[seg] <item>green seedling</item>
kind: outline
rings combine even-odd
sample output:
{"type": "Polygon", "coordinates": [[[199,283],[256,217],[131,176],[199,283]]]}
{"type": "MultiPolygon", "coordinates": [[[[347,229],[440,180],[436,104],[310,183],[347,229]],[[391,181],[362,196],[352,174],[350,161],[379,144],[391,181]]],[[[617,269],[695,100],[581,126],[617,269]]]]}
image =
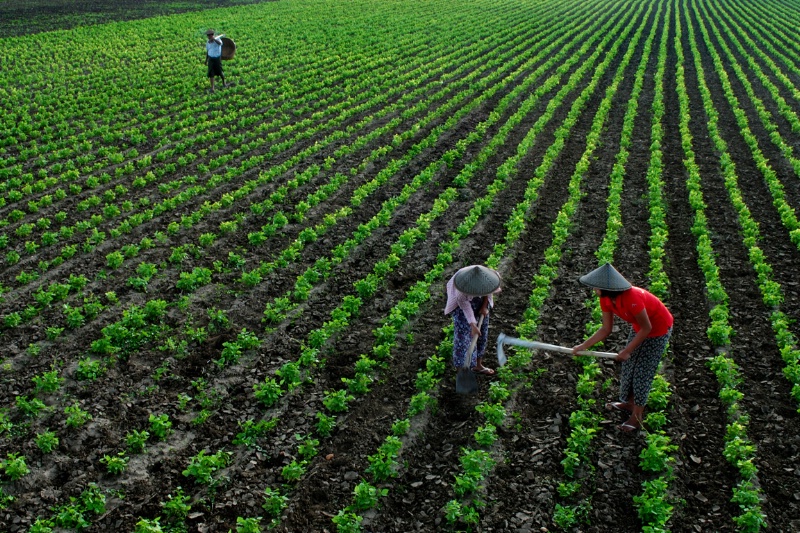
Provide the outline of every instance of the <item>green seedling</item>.
{"type": "Polygon", "coordinates": [[[157,416],[153,414],[150,414],[149,419],[151,433],[156,436],[160,440],[165,440],[171,432],[172,424],[167,414],[162,414],[157,416]]]}
{"type": "Polygon", "coordinates": [[[167,501],[160,504],[165,514],[173,520],[181,522],[186,519],[191,509],[191,505],[189,503],[191,498],[183,493],[182,488],[178,487],[174,495],[169,495],[167,501]]]}
{"type": "Polygon", "coordinates": [[[104,455],[100,462],[106,464],[107,470],[110,474],[115,475],[121,474],[127,466],[129,459],[123,451],[114,456],[104,455]]]}
{"type": "Polygon", "coordinates": [[[278,489],[271,489],[267,487],[264,494],[264,503],[262,507],[267,513],[269,515],[273,517],[278,517],[288,505],[288,496],[282,495],[278,489]]]}
{"type": "Polygon", "coordinates": [[[236,533],[261,533],[261,517],[247,518],[237,517],[236,533]]]}
{"type": "Polygon", "coordinates": [[[327,415],[323,413],[319,412],[316,415],[318,420],[316,426],[316,430],[319,435],[325,437],[329,436],[336,425],[336,417],[333,415],[327,415]]]}
{"type": "Polygon", "coordinates": [[[20,455],[17,453],[9,453],[6,460],[0,462],[0,468],[4,471],[5,475],[13,481],[15,481],[28,474],[30,470],[26,464],[25,457],[20,455]]]}
{"type": "Polygon", "coordinates": [[[163,533],[163,530],[160,524],[160,519],[161,518],[157,517],[153,519],[140,519],[135,525],[134,533],[163,533]]]}
{"type": "Polygon", "coordinates": [[[388,494],[388,488],[380,489],[365,481],[361,481],[353,490],[353,504],[347,508],[351,511],[361,511],[377,507],[379,498],[384,497],[388,494]]]}
{"type": "Polygon", "coordinates": [[[87,411],[84,411],[76,401],[75,403],[64,408],[64,414],[68,415],[66,421],[67,427],[76,428],[80,427],[93,418],[87,411]]]}
{"type": "Polygon", "coordinates": [[[37,446],[44,454],[48,454],[57,448],[59,444],[59,440],[55,432],[47,431],[36,435],[35,441],[37,446]]]}
{"type": "Polygon", "coordinates": [[[146,446],[146,441],[150,438],[150,433],[145,430],[141,431],[133,430],[127,433],[125,438],[127,449],[132,453],[144,453],[146,446]]]}
{"type": "Polygon", "coordinates": [[[194,478],[197,483],[205,485],[210,485],[214,484],[213,474],[220,469],[225,467],[228,463],[231,457],[230,452],[219,451],[215,454],[210,455],[206,455],[204,450],[190,459],[190,463],[182,473],[185,476],[194,478]]]}

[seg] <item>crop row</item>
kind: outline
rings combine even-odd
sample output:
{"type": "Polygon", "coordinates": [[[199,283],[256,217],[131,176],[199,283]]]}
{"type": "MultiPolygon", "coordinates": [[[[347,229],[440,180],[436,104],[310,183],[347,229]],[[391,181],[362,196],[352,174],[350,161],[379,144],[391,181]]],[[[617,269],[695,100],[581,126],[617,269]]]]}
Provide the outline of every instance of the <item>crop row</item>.
{"type": "MultiPolygon", "coordinates": [[[[793,397],[800,404],[800,352],[797,340],[790,330],[788,317],[779,308],[784,298],[780,284],[773,279],[772,268],[759,244],[761,239],[758,224],[753,218],[743,198],[738,182],[736,167],[729,155],[727,145],[716,128],[717,114],[708,94],[704,92],[706,112],[709,117],[709,134],[717,149],[721,154],[721,169],[732,204],[737,212],[743,236],[743,242],[748,251],[749,260],[756,274],[763,301],[767,308],[772,310],[770,319],[780,351],[786,365],[784,373],[793,385],[793,397]]],[[[790,237],[796,246],[800,246],[797,222],[794,211],[785,201],[782,186],[775,171],[771,168],[757,146],[757,142],[747,126],[747,122],[727,81],[727,76],[720,58],[709,42],[709,37],[701,20],[700,29],[712,56],[717,73],[723,82],[724,92],[742,130],[742,134],[752,151],[754,160],[761,171],[773,196],[773,203],[785,224],[790,230],[790,237]]]]}
{"type": "MultiPolygon", "coordinates": [[[[729,340],[733,330],[728,321],[728,295],[721,283],[705,211],[706,206],[701,187],[702,180],[695,158],[692,135],[689,126],[690,116],[685,74],[680,14],[686,10],[686,4],[682,3],[680,10],[676,10],[675,18],[676,30],[674,46],[678,57],[676,72],[676,83],[680,106],[680,126],[685,168],[688,174],[687,184],[690,205],[694,212],[692,232],[697,240],[698,263],[706,282],[706,295],[710,308],[709,314],[711,325],[707,331],[708,339],[721,350],[709,363],[720,384],[719,398],[727,408],[728,424],[726,431],[724,456],[739,472],[740,480],[731,499],[740,506],[743,512],[733,519],[741,529],[747,531],[759,531],[766,523],[766,517],[761,509],[757,479],[758,469],[754,463],[755,449],[747,434],[749,418],[741,409],[738,402],[743,396],[737,388],[742,379],[736,364],[730,355],[729,340]]],[[[707,113],[713,109],[696,46],[693,28],[689,24],[688,33],[699,85],[707,113]]],[[[708,116],[710,126],[715,119],[715,113],[708,116]]]]}

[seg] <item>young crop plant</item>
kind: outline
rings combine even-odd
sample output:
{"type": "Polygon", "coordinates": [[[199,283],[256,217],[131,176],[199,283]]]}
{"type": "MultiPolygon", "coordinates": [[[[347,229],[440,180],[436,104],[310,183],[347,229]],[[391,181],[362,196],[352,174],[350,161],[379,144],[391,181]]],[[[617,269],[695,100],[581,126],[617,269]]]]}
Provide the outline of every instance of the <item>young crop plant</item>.
{"type": "Polygon", "coordinates": [[[26,463],[25,458],[17,453],[9,453],[6,460],[0,460],[0,468],[4,473],[4,475],[12,481],[16,481],[28,474],[30,470],[26,463]]]}
{"type": "Polygon", "coordinates": [[[182,472],[184,476],[193,478],[199,484],[212,486],[218,481],[213,479],[213,474],[227,465],[231,457],[231,453],[219,450],[216,454],[206,455],[205,450],[201,450],[198,454],[190,458],[190,462],[186,469],[182,472]]]}
{"type": "Polygon", "coordinates": [[[58,390],[65,380],[65,378],[58,377],[58,370],[55,369],[44,373],[40,376],[35,376],[31,379],[34,382],[36,394],[43,393],[52,393],[58,390]]]}
{"type": "Polygon", "coordinates": [[[178,487],[174,495],[170,494],[165,502],[161,502],[160,505],[164,512],[171,521],[176,522],[182,522],[187,518],[189,513],[191,510],[191,496],[185,495],[181,487],[178,487]]]}
{"type": "Polygon", "coordinates": [[[124,451],[118,453],[114,456],[104,455],[100,462],[105,464],[108,472],[113,475],[119,475],[125,470],[129,461],[129,457],[127,457],[124,451]]]}
{"type": "Polygon", "coordinates": [[[79,360],[75,373],[75,378],[81,381],[94,381],[105,373],[106,370],[103,362],[99,360],[91,360],[88,356],[86,358],[79,360]]]}
{"type": "Polygon", "coordinates": [[[172,424],[167,414],[161,414],[159,415],[149,414],[150,429],[150,433],[156,436],[158,440],[165,440],[172,430],[172,424]]]}
{"type": "Polygon", "coordinates": [[[333,430],[336,426],[336,419],[335,415],[327,415],[321,412],[317,412],[316,416],[317,420],[315,428],[317,433],[321,436],[325,437],[330,436],[333,430]]]}
{"type": "Polygon", "coordinates": [[[53,452],[57,448],[59,444],[59,440],[55,432],[49,431],[45,431],[45,432],[38,434],[35,439],[36,444],[43,454],[48,454],[53,452]]]}
{"type": "Polygon", "coordinates": [[[282,495],[279,489],[271,489],[267,487],[264,493],[264,502],[262,507],[270,517],[277,518],[288,505],[288,498],[286,495],[282,495]]]}
{"type": "Polygon", "coordinates": [[[330,412],[335,413],[343,412],[348,410],[348,403],[354,400],[353,396],[347,394],[347,390],[339,390],[337,391],[326,391],[323,403],[324,405],[330,412]]]}
{"type": "Polygon", "coordinates": [[[286,466],[285,465],[281,471],[281,475],[284,480],[289,483],[297,481],[305,474],[307,466],[307,462],[305,461],[298,462],[294,460],[286,466]]]}
{"type": "Polygon", "coordinates": [[[144,453],[146,448],[146,443],[150,436],[149,432],[145,430],[141,431],[133,430],[126,434],[125,440],[127,449],[132,453],[144,453]]]}
{"type": "Polygon", "coordinates": [[[363,480],[353,489],[353,504],[347,509],[351,511],[362,511],[377,507],[379,498],[384,497],[388,494],[388,489],[384,488],[378,488],[363,480]]]}
{"type": "Polygon", "coordinates": [[[160,522],[160,517],[157,517],[153,519],[140,519],[135,525],[134,533],[163,533],[165,529],[162,529],[160,522]]]}
{"type": "Polygon", "coordinates": [[[236,533],[259,533],[262,531],[261,526],[262,517],[253,517],[249,518],[237,517],[236,528],[236,533]]]}
{"type": "Polygon", "coordinates": [[[64,408],[64,414],[68,416],[66,422],[67,427],[76,428],[83,426],[87,422],[92,419],[92,415],[82,409],[79,404],[76,402],[64,408]]]}
{"type": "Polygon", "coordinates": [[[42,401],[37,398],[28,399],[27,396],[16,396],[16,405],[22,414],[30,418],[36,418],[42,410],[46,409],[46,405],[42,401]]]}
{"type": "Polygon", "coordinates": [[[298,446],[298,452],[303,458],[303,460],[308,461],[318,454],[319,440],[308,436],[305,437],[299,434],[295,434],[295,440],[302,442],[298,446]]]}
{"type": "Polygon", "coordinates": [[[258,383],[253,386],[255,398],[267,407],[271,406],[279,399],[283,392],[279,383],[273,378],[267,377],[263,383],[258,383]]]}
{"type": "Polygon", "coordinates": [[[243,423],[239,423],[240,432],[236,436],[232,443],[236,445],[243,445],[247,447],[254,447],[259,439],[263,437],[277,426],[278,419],[272,419],[268,420],[262,420],[255,422],[252,420],[248,420],[243,423]]]}

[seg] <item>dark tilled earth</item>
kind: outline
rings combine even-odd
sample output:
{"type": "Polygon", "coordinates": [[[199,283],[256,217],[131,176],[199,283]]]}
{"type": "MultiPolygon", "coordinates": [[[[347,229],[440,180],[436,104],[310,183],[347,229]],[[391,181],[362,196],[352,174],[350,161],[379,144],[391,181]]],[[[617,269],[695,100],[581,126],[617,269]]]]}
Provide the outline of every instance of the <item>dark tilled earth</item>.
{"type": "MultiPolygon", "coordinates": [[[[69,379],[62,389],[94,413],[94,420],[77,431],[58,426],[61,444],[53,455],[41,455],[31,439],[4,438],[0,452],[18,451],[28,457],[33,473],[3,488],[17,499],[0,512],[0,528],[11,533],[26,531],[32,520],[80,493],[90,480],[108,492],[107,509],[87,531],[133,531],[138,518],[163,516],[162,501],[180,487],[193,498],[187,525],[190,532],[224,532],[235,528],[237,517],[265,516],[261,498],[266,487],[279,488],[290,497],[277,531],[336,531],[331,518],[351,502],[353,487],[367,476],[367,456],[375,453],[397,418],[403,418],[415,389],[415,375],[442,340],[445,280],[460,265],[483,262],[506,234],[505,224],[578,94],[570,93],[519,164],[517,174],[455,254],[454,261],[402,339],[369,394],[357,399],[329,438],[320,439],[319,454],[310,462],[306,475],[294,485],[283,485],[280,470],[297,457],[296,435],[310,435],[325,391],[340,388],[361,353],[369,353],[382,318],[434,264],[440,244],[465,216],[545,108],[555,89],[513,131],[443,218],[434,221],[429,232],[352,320],[349,328],[326,347],[323,368],[312,371],[313,378],[266,411],[253,397],[252,386],[298,355],[301,343],[388,251],[398,235],[412,224],[499,129],[490,127],[485,140],[449,168],[441,166],[433,183],[419,192],[315,290],[296,315],[266,335],[260,320],[265,303],[284,293],[306,266],[345,240],[380,208],[375,200],[302,252],[300,262],[275,273],[256,288],[235,293],[213,285],[193,295],[185,312],[171,311],[167,322],[176,329],[213,306],[227,311],[231,323],[177,359],[150,345],[119,364],[91,385],[69,379]],[[133,456],[123,477],[109,476],[99,459],[118,450],[127,430],[146,428],[149,413],[169,413],[176,432],[163,443],[150,442],[146,454],[133,456]],[[182,474],[192,455],[226,449],[233,455],[215,492],[195,484],[182,474]],[[234,366],[221,370],[212,362],[242,327],[258,332],[264,343],[234,366]],[[200,377],[219,395],[206,423],[193,424],[197,404],[184,413],[176,407],[177,394],[197,395],[200,377]],[[278,426],[254,447],[231,446],[241,421],[279,416],[278,426]],[[169,359],[169,374],[156,383],[152,372],[169,359]]],[[[731,531],[738,507],[730,501],[738,476],[722,455],[727,417],[717,397],[719,387],[705,362],[715,353],[704,333],[710,322],[686,190],[674,79],[677,57],[672,48],[668,54],[665,92],[663,188],[668,204],[669,237],[665,267],[671,283],[668,304],[677,322],[663,370],[672,387],[667,432],[677,449],[670,495],[675,508],[670,524],[673,531],[731,531]]],[[[800,422],[769,323],[719,170],[719,158],[709,139],[685,30],[683,38],[695,155],[701,167],[707,210],[722,280],[731,297],[731,325],[738,331],[729,350],[742,371],[743,410],[751,416],[750,437],[756,446],[763,505],[772,531],[798,531],[795,509],[800,499],[800,422]]],[[[537,352],[531,367],[538,377],[516,392],[506,406],[509,416],[492,451],[499,461],[479,496],[485,503],[476,531],[551,531],[558,484],[567,480],[561,468],[571,412],[576,409],[577,364],[567,357],[537,352]]],[[[364,513],[363,530],[373,532],[448,530],[442,509],[454,496],[451,483],[462,468],[457,459],[484,418],[473,407],[485,397],[491,378],[481,378],[477,397],[455,395],[453,370],[449,368],[436,393],[437,405],[418,418],[404,444],[398,477],[378,487],[389,489],[378,509],[364,513]]],[[[632,90],[631,70],[615,96],[602,142],[581,185],[584,192],[550,296],[542,310],[538,340],[570,346],[583,338],[588,292],[574,280],[596,266],[595,250],[604,237],[608,176],[617,154],[625,106],[632,90]]],[[[503,289],[491,318],[489,362],[497,333],[513,334],[527,307],[531,284],[551,239],[550,227],[568,196],[566,185],[585,148],[585,139],[604,92],[597,91],[576,123],[527,216],[527,231],[502,261],[503,289]]],[[[598,408],[604,419],[593,443],[593,471],[582,472],[583,492],[593,507],[579,531],[610,532],[642,530],[632,499],[651,475],[637,466],[644,436],[619,433],[617,415],[598,408]]],[[[794,266],[800,258],[773,208],[770,195],[741,137],[703,44],[702,64],[748,203],[763,232],[762,247],[786,295],[784,312],[795,318],[800,310],[794,266]]],[[[614,264],[636,285],[647,286],[648,254],[647,172],[653,80],[648,74],[640,101],[622,199],[623,222],[614,264]]],[[[381,199],[394,197],[414,175],[486,119],[505,93],[499,93],[458,124],[440,145],[426,151],[377,195],[381,199]]],[[[354,182],[254,253],[255,259],[269,261],[305,227],[347,203],[350,192],[387,162],[379,160],[354,182]]],[[[230,240],[219,240],[198,265],[242,251],[246,234],[264,223],[250,218],[230,240]]],[[[58,349],[76,361],[105,322],[64,338],[58,349]]],[[[743,103],[755,135],[784,178],[790,174],[751,108],[743,103]]],[[[138,303],[155,296],[178,301],[172,271],[145,296],[119,290],[126,302],[138,303]]],[[[30,377],[50,368],[42,361],[18,370],[17,380],[5,382],[8,398],[30,389],[30,377]]],[[[616,396],[616,365],[604,361],[597,406],[616,396]]],[[[23,336],[8,343],[11,357],[20,361],[28,339],[40,337],[45,320],[21,329],[23,336]]],[[[344,172],[387,139],[380,139],[331,170],[344,172]]],[[[790,204],[800,205],[800,180],[783,179],[790,204]]],[[[91,287],[100,295],[131,273],[126,271],[91,287]]],[[[0,13],[18,18],[33,6],[3,4],[0,13]]],[[[607,350],[621,349],[627,332],[623,325],[607,343],[607,350]]],[[[197,228],[198,234],[216,227],[230,213],[218,213],[197,228]]],[[[169,247],[152,249],[146,259],[158,264],[168,257],[169,247]]],[[[64,6],[49,2],[50,24],[57,25],[64,6]]],[[[286,205],[299,201],[315,184],[293,192],[286,205]]],[[[623,52],[612,63],[600,85],[605,88],[623,52]]],[[[93,271],[102,267],[102,257],[81,267],[93,271]]],[[[31,430],[46,430],[47,418],[33,422],[31,430]]],[[[741,103],[748,100],[741,86],[733,83],[741,103]]],[[[636,65],[643,52],[641,42],[630,63],[636,65]]],[[[780,132],[796,142],[783,122],[780,132]]],[[[320,161],[334,152],[332,147],[318,156],[320,161]]],[[[47,404],[57,404],[59,397],[44,397],[47,404]]],[[[655,69],[655,50],[647,68],[655,69]]],[[[766,102],[770,94],[756,88],[766,102]]]]}

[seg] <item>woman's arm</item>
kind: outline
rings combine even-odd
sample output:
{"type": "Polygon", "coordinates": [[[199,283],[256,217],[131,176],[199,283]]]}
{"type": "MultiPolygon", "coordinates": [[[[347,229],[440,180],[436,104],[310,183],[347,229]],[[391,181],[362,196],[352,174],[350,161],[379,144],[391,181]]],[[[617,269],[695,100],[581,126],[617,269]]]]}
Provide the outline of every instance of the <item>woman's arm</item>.
{"type": "Polygon", "coordinates": [[[601,341],[608,337],[612,330],[613,326],[613,313],[604,311],[602,315],[602,326],[588,339],[579,345],[572,348],[573,353],[575,353],[586,350],[601,341]]]}
{"type": "Polygon", "coordinates": [[[626,347],[620,352],[615,360],[620,361],[624,361],[628,359],[633,351],[641,344],[644,342],[652,330],[652,326],[647,313],[646,309],[644,309],[634,316],[634,319],[640,328],[636,335],[626,347]]]}

